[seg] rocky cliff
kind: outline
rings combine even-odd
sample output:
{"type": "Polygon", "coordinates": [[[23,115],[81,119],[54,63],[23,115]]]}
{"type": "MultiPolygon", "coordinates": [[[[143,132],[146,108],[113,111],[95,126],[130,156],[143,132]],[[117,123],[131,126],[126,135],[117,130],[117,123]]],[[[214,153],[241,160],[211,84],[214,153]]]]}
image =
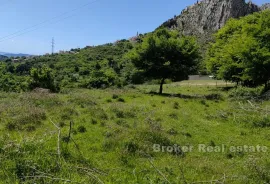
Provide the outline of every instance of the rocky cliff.
{"type": "Polygon", "coordinates": [[[269,7],[269,4],[261,7],[261,8],[250,1],[249,3],[246,3],[245,0],[204,0],[198,1],[193,5],[188,7],[182,11],[180,15],[173,18],[161,25],[173,29],[177,29],[185,35],[194,35],[198,37],[200,42],[205,43],[211,40],[211,35],[225,25],[228,19],[233,18],[238,18],[256,12],[260,11],[261,9],[265,9],[269,7]]]}
{"type": "Polygon", "coordinates": [[[261,10],[263,10],[270,9],[270,3],[267,3],[261,6],[261,10]]]}

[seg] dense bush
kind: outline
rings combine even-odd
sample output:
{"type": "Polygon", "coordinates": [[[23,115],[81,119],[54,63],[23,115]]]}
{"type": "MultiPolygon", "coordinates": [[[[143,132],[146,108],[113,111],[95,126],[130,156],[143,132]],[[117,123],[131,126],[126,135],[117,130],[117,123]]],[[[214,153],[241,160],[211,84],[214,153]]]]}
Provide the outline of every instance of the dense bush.
{"type": "Polygon", "coordinates": [[[229,91],[229,97],[237,99],[256,99],[260,98],[263,92],[263,87],[254,88],[242,87],[238,87],[236,88],[235,88],[229,91]]]}
{"type": "Polygon", "coordinates": [[[121,87],[122,85],[131,83],[137,80],[133,76],[132,67],[127,69],[132,72],[120,72],[123,70],[124,66],[122,59],[124,54],[133,48],[133,43],[127,40],[121,40],[113,44],[107,44],[91,47],[89,46],[83,49],[73,49],[68,52],[59,54],[39,56],[21,59],[20,63],[15,63],[10,59],[0,62],[0,90],[7,91],[15,91],[17,92],[31,90],[35,88],[44,88],[49,89],[53,92],[58,92],[62,88],[76,88],[80,87],[85,88],[101,88],[113,86],[121,87]]]}
{"type": "Polygon", "coordinates": [[[269,88],[270,74],[269,75],[270,65],[270,43],[269,38],[270,32],[269,28],[270,22],[270,11],[267,10],[237,19],[232,19],[221,29],[218,32],[215,36],[215,42],[210,47],[207,54],[206,61],[208,70],[217,78],[235,82],[244,86],[253,87],[264,85],[266,90],[269,88]]]}
{"type": "Polygon", "coordinates": [[[10,73],[5,73],[7,74],[0,74],[0,90],[8,92],[16,92],[27,91],[29,88],[29,77],[27,76],[17,76],[10,73]]]}
{"type": "Polygon", "coordinates": [[[55,78],[54,75],[55,75],[53,71],[49,68],[44,65],[40,68],[32,68],[30,73],[31,79],[30,87],[31,89],[38,88],[44,88],[49,89],[53,92],[57,92],[60,90],[59,87],[56,82],[54,78],[55,78]]]}
{"type": "Polygon", "coordinates": [[[199,49],[198,45],[196,41],[193,37],[188,37],[181,35],[180,36],[178,31],[171,31],[165,28],[161,28],[152,33],[149,34],[142,39],[142,43],[138,45],[128,53],[126,57],[139,71],[143,71],[145,78],[150,80],[152,79],[156,79],[160,80],[160,88],[159,93],[162,94],[163,90],[163,84],[166,79],[170,79],[176,81],[187,80],[189,75],[196,70],[198,65],[200,56],[199,49]]]}

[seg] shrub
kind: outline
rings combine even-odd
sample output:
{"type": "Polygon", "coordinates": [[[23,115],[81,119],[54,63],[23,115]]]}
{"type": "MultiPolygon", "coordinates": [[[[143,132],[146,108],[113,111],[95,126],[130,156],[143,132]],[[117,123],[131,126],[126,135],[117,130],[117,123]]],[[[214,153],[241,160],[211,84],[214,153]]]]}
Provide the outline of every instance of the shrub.
{"type": "Polygon", "coordinates": [[[60,87],[59,86],[56,82],[55,79],[55,75],[53,71],[45,65],[40,68],[32,68],[30,73],[31,79],[30,87],[31,89],[40,88],[44,88],[49,89],[53,92],[58,92],[60,91],[60,87]]]}
{"type": "Polygon", "coordinates": [[[178,119],[178,115],[176,113],[172,113],[168,115],[173,119],[177,120],[178,119]]]}
{"type": "Polygon", "coordinates": [[[62,141],[66,143],[68,143],[70,141],[70,137],[68,136],[64,136],[63,138],[62,136],[62,141]]]}
{"type": "Polygon", "coordinates": [[[136,109],[128,109],[122,110],[122,108],[114,107],[112,110],[115,114],[117,118],[135,118],[136,116],[136,109]]]}
{"type": "Polygon", "coordinates": [[[124,111],[118,109],[116,110],[115,111],[116,117],[119,118],[125,118],[125,116],[124,111]]]}
{"type": "Polygon", "coordinates": [[[102,121],[100,124],[101,127],[105,127],[106,125],[106,123],[102,121]]]}
{"type": "Polygon", "coordinates": [[[175,109],[179,109],[179,103],[178,102],[174,102],[173,108],[175,109]]]}
{"type": "Polygon", "coordinates": [[[116,101],[121,102],[125,102],[125,99],[121,98],[117,98],[119,99],[116,101]]]}
{"type": "Polygon", "coordinates": [[[266,117],[261,117],[253,121],[253,125],[254,127],[263,128],[270,127],[270,118],[266,117]]]}
{"type": "Polygon", "coordinates": [[[130,142],[126,142],[125,145],[125,150],[129,153],[133,154],[136,153],[136,152],[139,148],[139,146],[137,145],[138,144],[133,141],[128,141],[130,142]]]}
{"type": "Polygon", "coordinates": [[[10,131],[16,130],[17,129],[17,125],[15,124],[16,123],[10,122],[6,124],[6,129],[10,131]]]}
{"type": "Polygon", "coordinates": [[[113,101],[111,99],[107,99],[106,101],[107,103],[111,103],[113,101]]]}
{"type": "Polygon", "coordinates": [[[36,127],[33,125],[27,125],[25,129],[26,131],[31,132],[36,130],[36,127]]]}
{"type": "Polygon", "coordinates": [[[65,122],[61,122],[57,125],[62,128],[67,125],[66,124],[65,122]]]}
{"type": "Polygon", "coordinates": [[[182,133],[182,135],[184,135],[186,137],[191,138],[193,136],[189,133],[182,133]]]}
{"type": "Polygon", "coordinates": [[[64,120],[70,120],[73,115],[78,115],[78,112],[73,108],[65,107],[62,111],[61,119],[64,120]]]}
{"type": "Polygon", "coordinates": [[[99,122],[95,119],[92,119],[91,122],[94,126],[95,125],[99,122]]]}
{"type": "Polygon", "coordinates": [[[78,132],[83,133],[85,133],[87,131],[85,127],[84,126],[80,126],[77,128],[78,132]]]}
{"type": "Polygon", "coordinates": [[[108,120],[109,119],[108,115],[104,109],[99,107],[95,107],[90,109],[91,111],[90,110],[91,117],[98,119],[104,120],[108,120]]]}
{"type": "Polygon", "coordinates": [[[120,119],[116,121],[116,124],[123,127],[129,128],[129,126],[127,122],[128,121],[122,120],[124,119],[120,119]]]}
{"type": "Polygon", "coordinates": [[[263,89],[262,87],[254,88],[242,87],[239,87],[235,88],[230,91],[229,92],[229,97],[232,98],[245,100],[252,99],[256,99],[260,98],[261,94],[262,96],[263,89]]]}
{"type": "Polygon", "coordinates": [[[205,106],[208,107],[209,107],[209,106],[205,100],[201,100],[200,103],[205,106]]]}

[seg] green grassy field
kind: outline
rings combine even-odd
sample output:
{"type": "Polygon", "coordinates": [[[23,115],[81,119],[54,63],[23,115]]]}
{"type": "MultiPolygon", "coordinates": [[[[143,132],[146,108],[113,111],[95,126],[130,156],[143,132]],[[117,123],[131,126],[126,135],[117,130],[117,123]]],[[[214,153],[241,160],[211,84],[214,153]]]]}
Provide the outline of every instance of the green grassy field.
{"type": "Polygon", "coordinates": [[[164,86],[164,95],[160,96],[154,93],[158,91],[158,85],[150,85],[130,86],[123,89],[89,90],[63,90],[62,94],[34,93],[0,93],[0,127],[1,131],[0,148],[0,183],[135,183],[238,183],[270,183],[270,150],[264,151],[252,150],[251,147],[247,150],[228,150],[234,146],[266,146],[270,149],[270,132],[269,101],[239,101],[228,98],[228,93],[226,89],[213,86],[190,86],[173,83],[164,86]],[[182,146],[182,152],[171,152],[169,148],[175,145],[182,146]],[[163,146],[164,152],[153,148],[158,145],[163,146]],[[191,151],[185,152],[184,146],[194,147],[191,151]],[[203,145],[208,146],[207,150],[198,148],[203,145]],[[217,149],[224,146],[224,150],[217,149]]]}

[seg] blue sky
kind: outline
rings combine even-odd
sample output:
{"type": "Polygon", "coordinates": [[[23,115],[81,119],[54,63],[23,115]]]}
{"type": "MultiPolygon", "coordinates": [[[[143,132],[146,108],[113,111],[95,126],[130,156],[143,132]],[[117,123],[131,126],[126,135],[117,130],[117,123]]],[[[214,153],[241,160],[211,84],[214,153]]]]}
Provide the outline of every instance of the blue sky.
{"type": "MultiPolygon", "coordinates": [[[[0,21],[1,25],[0,34],[0,51],[18,53],[42,54],[51,52],[51,38],[55,37],[55,50],[67,50],[78,47],[84,47],[88,45],[96,45],[115,41],[119,39],[135,36],[137,32],[143,33],[152,31],[165,21],[175,15],[180,14],[181,10],[187,6],[193,4],[197,0],[95,0],[45,0],[0,0],[0,21]],[[17,31],[42,23],[47,20],[50,21],[34,28],[19,33],[31,32],[14,37],[13,36],[6,38],[2,38],[17,31]],[[81,7],[90,2],[89,6],[81,7]],[[80,8],[75,11],[71,11],[77,8],[80,8]],[[71,13],[68,13],[63,15],[66,11],[71,13]]],[[[253,2],[260,5],[270,0],[253,0],[253,2]]]]}

